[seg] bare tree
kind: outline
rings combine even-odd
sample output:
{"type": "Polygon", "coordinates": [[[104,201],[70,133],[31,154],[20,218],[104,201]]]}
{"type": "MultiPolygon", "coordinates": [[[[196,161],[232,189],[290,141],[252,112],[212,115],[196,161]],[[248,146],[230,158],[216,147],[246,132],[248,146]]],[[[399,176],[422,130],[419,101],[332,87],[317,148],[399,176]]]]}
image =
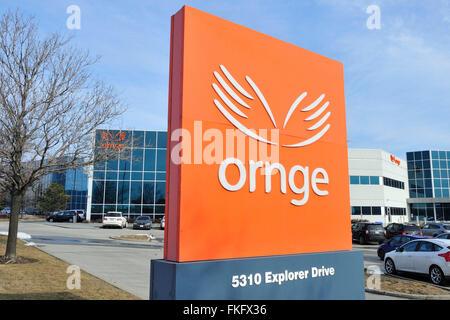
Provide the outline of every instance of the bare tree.
{"type": "Polygon", "coordinates": [[[16,249],[19,207],[27,189],[39,178],[51,172],[61,172],[71,168],[89,165],[100,160],[104,160],[105,154],[98,152],[92,153],[93,136],[96,128],[106,124],[124,112],[124,108],[113,89],[95,78],[89,70],[99,59],[92,59],[88,53],[69,46],[71,39],[55,33],[43,38],[38,36],[35,18],[27,18],[17,12],[6,12],[0,20],[0,187],[8,191],[11,197],[11,212],[9,226],[9,232],[5,256],[11,259],[16,259],[16,249]]]}

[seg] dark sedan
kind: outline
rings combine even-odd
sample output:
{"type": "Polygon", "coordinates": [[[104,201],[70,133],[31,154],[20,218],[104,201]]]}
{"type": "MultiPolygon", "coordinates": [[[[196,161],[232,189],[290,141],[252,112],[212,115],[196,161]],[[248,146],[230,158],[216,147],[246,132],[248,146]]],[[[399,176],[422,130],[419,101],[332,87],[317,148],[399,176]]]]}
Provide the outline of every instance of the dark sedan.
{"type": "Polygon", "coordinates": [[[150,217],[148,216],[139,216],[135,221],[133,225],[133,229],[146,229],[150,230],[152,226],[152,221],[150,217]]]}
{"type": "Polygon", "coordinates": [[[72,211],[61,211],[49,216],[46,220],[50,222],[73,222],[74,217],[78,220],[76,221],[81,221],[81,218],[77,216],[76,212],[72,211]]]}
{"type": "Polygon", "coordinates": [[[381,245],[379,247],[377,251],[378,257],[382,260],[384,260],[385,254],[396,249],[397,248],[410,241],[419,239],[423,239],[425,237],[420,236],[406,235],[397,235],[392,238],[381,245]]]}

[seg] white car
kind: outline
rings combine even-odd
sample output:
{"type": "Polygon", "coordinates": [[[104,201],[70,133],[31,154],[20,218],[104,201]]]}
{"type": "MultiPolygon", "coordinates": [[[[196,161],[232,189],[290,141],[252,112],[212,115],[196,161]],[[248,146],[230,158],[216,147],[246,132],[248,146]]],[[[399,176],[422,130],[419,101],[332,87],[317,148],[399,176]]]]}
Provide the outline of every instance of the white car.
{"type": "Polygon", "coordinates": [[[127,221],[125,217],[123,217],[121,212],[108,212],[104,214],[103,221],[103,227],[110,227],[114,226],[122,228],[126,228],[127,226],[127,221]]]}
{"type": "Polygon", "coordinates": [[[394,274],[398,271],[402,271],[429,275],[431,281],[435,284],[443,284],[446,279],[450,277],[450,239],[435,239],[422,239],[410,241],[397,249],[386,254],[385,259],[385,270],[387,274],[394,274]]]}

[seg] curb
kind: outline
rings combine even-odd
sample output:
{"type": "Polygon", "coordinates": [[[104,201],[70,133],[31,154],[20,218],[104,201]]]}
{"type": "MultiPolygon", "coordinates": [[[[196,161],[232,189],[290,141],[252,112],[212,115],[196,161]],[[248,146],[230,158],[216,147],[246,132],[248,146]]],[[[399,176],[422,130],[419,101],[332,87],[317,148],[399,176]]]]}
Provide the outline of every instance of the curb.
{"type": "Polygon", "coordinates": [[[450,295],[427,295],[411,294],[401,293],[386,291],[371,289],[365,288],[365,292],[370,293],[381,295],[383,295],[397,297],[409,299],[422,300],[450,300],[450,295]]]}
{"type": "Polygon", "coordinates": [[[450,288],[448,287],[441,286],[431,283],[426,282],[424,281],[402,277],[398,275],[386,274],[386,273],[383,275],[387,276],[400,279],[405,280],[416,282],[433,286],[437,288],[439,288],[450,292],[450,288]]]}

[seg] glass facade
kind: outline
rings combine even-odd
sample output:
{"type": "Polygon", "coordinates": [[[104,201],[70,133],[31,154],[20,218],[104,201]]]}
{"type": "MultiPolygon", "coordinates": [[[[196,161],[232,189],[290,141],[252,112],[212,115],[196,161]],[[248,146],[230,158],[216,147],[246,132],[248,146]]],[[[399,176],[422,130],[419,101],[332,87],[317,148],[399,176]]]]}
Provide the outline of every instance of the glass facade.
{"type": "Polygon", "coordinates": [[[420,198],[424,198],[423,203],[411,203],[411,210],[412,219],[428,220],[450,221],[450,151],[441,151],[429,150],[425,151],[407,152],[407,158],[410,198],[416,199],[420,198]],[[438,200],[435,199],[442,199],[442,201],[438,200]]]}
{"type": "Polygon", "coordinates": [[[165,212],[166,163],[167,145],[167,132],[163,131],[109,130],[97,130],[95,140],[96,152],[100,148],[107,148],[112,155],[111,160],[95,163],[93,170],[91,208],[91,217],[95,218],[109,211],[121,211],[125,216],[133,218],[139,215],[150,215],[154,218],[161,218],[165,212]]]}
{"type": "Polygon", "coordinates": [[[85,168],[81,167],[74,169],[69,169],[61,173],[52,173],[45,176],[42,182],[42,192],[45,192],[45,190],[50,184],[55,183],[59,184],[64,186],[66,195],[70,195],[70,199],[68,202],[66,210],[70,210],[79,209],[86,210],[87,206],[88,182],[88,175],[85,168]]]}

